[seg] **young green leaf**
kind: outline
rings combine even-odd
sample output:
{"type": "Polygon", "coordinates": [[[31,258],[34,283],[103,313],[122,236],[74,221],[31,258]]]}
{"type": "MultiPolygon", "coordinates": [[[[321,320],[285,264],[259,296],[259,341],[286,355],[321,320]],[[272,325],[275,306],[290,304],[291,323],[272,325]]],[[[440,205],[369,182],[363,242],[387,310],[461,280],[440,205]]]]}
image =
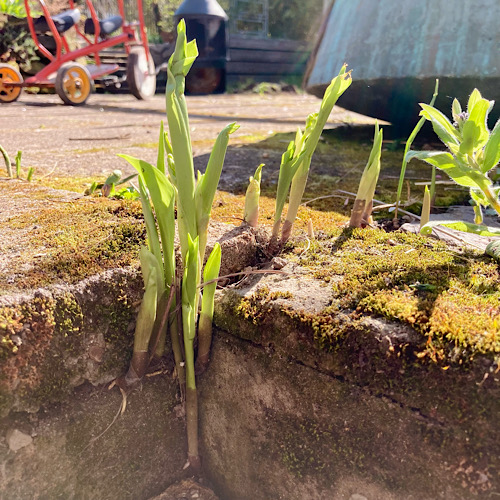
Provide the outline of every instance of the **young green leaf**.
{"type": "Polygon", "coordinates": [[[295,142],[291,141],[288,146],[286,151],[282,155],[278,181],[277,191],[275,205],[275,213],[273,231],[272,235],[274,239],[278,238],[281,220],[281,217],[286,200],[293,177],[299,165],[293,163],[295,151],[295,142]]]}
{"type": "Polygon", "coordinates": [[[453,126],[445,115],[435,108],[429,105],[422,103],[420,103],[422,110],[420,114],[432,123],[433,129],[443,143],[448,146],[448,145],[452,144],[459,145],[459,135],[457,130],[453,126]]]}
{"type": "Polygon", "coordinates": [[[265,164],[260,164],[257,168],[253,176],[249,177],[249,184],[246,191],[244,214],[244,221],[249,225],[253,227],[257,227],[259,210],[260,191],[261,175],[262,168],[265,164]]]}
{"type": "Polygon", "coordinates": [[[160,129],[158,149],[157,162],[157,167],[161,172],[165,174],[165,163],[166,159],[165,150],[165,140],[164,125],[163,120],[160,123],[160,129]]]}
{"type": "Polygon", "coordinates": [[[415,158],[422,160],[446,172],[457,184],[468,187],[475,187],[483,189],[491,184],[491,180],[482,173],[470,168],[468,165],[453,157],[450,153],[442,152],[416,151],[409,151],[406,157],[408,162],[415,158]]]}
{"type": "MultiPolygon", "coordinates": [[[[453,118],[458,125],[461,119],[462,109],[459,101],[455,98],[454,99],[452,103],[452,114],[453,118]]],[[[432,103],[431,106],[433,105],[432,103]]]]}
{"type": "Polygon", "coordinates": [[[485,146],[483,156],[481,169],[483,173],[486,173],[493,169],[500,161],[500,118],[496,124],[490,135],[489,139],[485,146]]]}
{"type": "Polygon", "coordinates": [[[371,215],[373,203],[373,199],[380,172],[380,162],[383,137],[383,130],[379,128],[378,121],[376,121],[375,126],[374,138],[372,147],[368,161],[362,174],[352,212],[349,227],[361,227],[363,223],[366,224],[371,215]]]}
{"type": "Polygon", "coordinates": [[[424,195],[422,209],[420,221],[420,229],[426,224],[429,222],[430,215],[431,201],[431,197],[430,192],[427,185],[425,186],[424,195]]]}
{"type": "Polygon", "coordinates": [[[16,158],[15,156],[16,173],[16,177],[19,179],[21,175],[21,167],[22,151],[17,151],[16,158]]]}
{"type": "Polygon", "coordinates": [[[200,238],[200,256],[203,260],[206,245],[208,225],[210,220],[211,211],[213,202],[219,181],[229,140],[229,135],[236,131],[240,125],[233,123],[226,126],[219,134],[212,150],[207,166],[205,174],[200,175],[195,191],[195,199],[197,230],[200,238]]]}
{"type": "MultiPolygon", "coordinates": [[[[146,226],[149,250],[151,251],[163,268],[163,261],[159,237],[157,228],[149,197],[142,177],[139,177],[139,187],[140,199],[146,226]]],[[[162,268],[162,276],[164,272],[162,268]]]]}
{"type": "Polygon", "coordinates": [[[198,353],[196,363],[196,372],[199,374],[206,370],[209,360],[209,355],[212,338],[212,325],[214,309],[214,298],[217,282],[215,281],[219,276],[221,261],[221,248],[219,243],[216,243],[206,263],[203,277],[205,284],[203,288],[198,334],[198,353]]]}
{"type": "Polygon", "coordinates": [[[321,103],[319,112],[309,115],[306,122],[306,128],[304,134],[297,135],[295,142],[295,158],[290,170],[294,172],[292,177],[290,193],[289,205],[285,222],[283,226],[281,242],[282,244],[286,242],[291,234],[293,224],[296,218],[305,188],[313,154],[317,146],[318,142],[327,120],[336,102],[352,83],[351,74],[346,72],[346,65],[343,65],[337,77],[335,77],[327,88],[321,103]]]}
{"type": "Polygon", "coordinates": [[[139,173],[149,191],[155,210],[160,233],[163,252],[165,279],[167,285],[172,284],[175,271],[174,238],[175,236],[175,219],[174,210],[175,192],[172,185],[165,175],[157,168],[146,162],[127,155],[118,155],[130,163],[139,173]]]}
{"type": "Polygon", "coordinates": [[[145,287],[145,291],[136,322],[136,329],[134,339],[134,351],[147,352],[150,338],[152,333],[156,316],[158,293],[158,281],[157,260],[145,247],[142,247],[139,254],[141,262],[141,268],[145,287]]]}
{"type": "Polygon", "coordinates": [[[482,99],[482,96],[480,92],[476,87],[471,94],[468,101],[467,108],[467,113],[470,115],[471,112],[477,102],[482,99]]]}

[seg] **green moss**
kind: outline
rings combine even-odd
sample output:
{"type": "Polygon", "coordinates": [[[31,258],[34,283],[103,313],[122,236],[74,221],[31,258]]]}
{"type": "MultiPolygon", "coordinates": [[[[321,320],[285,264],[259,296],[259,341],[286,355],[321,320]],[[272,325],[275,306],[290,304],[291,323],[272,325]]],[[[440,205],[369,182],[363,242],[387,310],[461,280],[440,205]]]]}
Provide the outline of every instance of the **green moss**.
{"type": "Polygon", "coordinates": [[[9,275],[0,276],[0,293],[5,293],[44,286],[54,283],[73,283],[103,270],[136,264],[139,247],[145,242],[145,231],[140,203],[124,200],[120,201],[87,197],[70,203],[44,204],[31,212],[12,217],[3,223],[5,229],[18,232],[23,240],[21,253],[17,239],[11,243],[17,253],[9,269],[9,275]]]}
{"type": "Polygon", "coordinates": [[[500,274],[497,265],[485,257],[473,253],[463,256],[458,255],[440,242],[417,235],[402,233],[386,233],[379,230],[337,230],[337,236],[331,239],[319,241],[304,254],[301,243],[289,251],[287,257],[308,268],[316,277],[332,284],[335,298],[343,311],[353,309],[358,313],[372,313],[409,324],[428,339],[425,353],[434,360],[448,360],[452,350],[461,349],[470,359],[478,354],[498,355],[500,351],[500,274]]]}

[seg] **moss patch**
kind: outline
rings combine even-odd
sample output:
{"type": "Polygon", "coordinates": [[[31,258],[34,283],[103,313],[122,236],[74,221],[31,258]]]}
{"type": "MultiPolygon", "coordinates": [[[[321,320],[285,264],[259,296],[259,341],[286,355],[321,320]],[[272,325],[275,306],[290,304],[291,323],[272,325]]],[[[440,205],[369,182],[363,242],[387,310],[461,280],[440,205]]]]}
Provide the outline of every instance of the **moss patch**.
{"type": "Polygon", "coordinates": [[[35,288],[55,283],[73,283],[103,270],[131,265],[136,262],[139,248],[145,241],[145,231],[140,204],[136,202],[111,200],[103,198],[83,198],[71,202],[49,201],[43,191],[33,193],[37,196],[45,196],[45,203],[38,203],[38,208],[11,217],[1,224],[5,229],[19,235],[4,247],[5,254],[15,254],[10,260],[8,272],[0,276],[0,294],[35,288]]]}

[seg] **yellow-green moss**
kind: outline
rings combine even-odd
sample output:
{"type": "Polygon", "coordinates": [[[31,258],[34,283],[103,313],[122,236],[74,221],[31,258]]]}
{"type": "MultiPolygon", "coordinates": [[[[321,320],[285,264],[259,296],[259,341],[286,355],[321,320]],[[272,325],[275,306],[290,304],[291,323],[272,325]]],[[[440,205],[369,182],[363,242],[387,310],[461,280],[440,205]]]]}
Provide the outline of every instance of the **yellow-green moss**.
{"type": "Polygon", "coordinates": [[[497,356],[500,351],[500,275],[497,264],[485,257],[477,254],[460,255],[435,240],[407,233],[386,233],[380,230],[358,229],[354,230],[338,230],[335,238],[319,241],[306,252],[288,252],[287,257],[310,269],[315,276],[333,284],[334,294],[343,310],[355,309],[359,313],[373,313],[409,324],[429,340],[427,344],[428,354],[435,359],[446,359],[451,348],[460,348],[469,358],[479,353],[497,356]]]}
{"type": "MultiPolygon", "coordinates": [[[[73,283],[103,270],[136,264],[139,246],[145,243],[145,231],[140,203],[131,201],[119,201],[102,198],[90,198],[86,197],[69,203],[63,202],[44,203],[28,213],[12,217],[3,223],[4,227],[12,231],[18,231],[24,241],[20,252],[18,239],[11,243],[17,256],[10,261],[9,276],[0,276],[0,294],[43,286],[54,283],[73,283]]],[[[8,253],[10,248],[3,249],[8,253]]]]}

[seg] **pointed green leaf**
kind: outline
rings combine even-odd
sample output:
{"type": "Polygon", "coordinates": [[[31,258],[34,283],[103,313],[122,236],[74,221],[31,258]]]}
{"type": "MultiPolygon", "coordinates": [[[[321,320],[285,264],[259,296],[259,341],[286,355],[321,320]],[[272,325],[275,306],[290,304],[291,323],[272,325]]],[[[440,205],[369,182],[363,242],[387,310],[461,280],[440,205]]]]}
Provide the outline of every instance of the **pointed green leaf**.
{"type": "Polygon", "coordinates": [[[163,250],[165,278],[167,284],[172,283],[175,270],[174,239],[175,235],[175,219],[174,210],[175,192],[172,185],[165,175],[158,169],[145,161],[137,159],[127,155],[118,155],[130,163],[138,171],[150,193],[155,211],[161,238],[161,242],[163,250]]]}
{"type": "Polygon", "coordinates": [[[481,94],[477,88],[475,88],[471,94],[468,101],[467,108],[467,113],[470,115],[471,112],[477,102],[482,99],[482,95],[481,94]]]}
{"type": "Polygon", "coordinates": [[[464,126],[470,122],[474,123],[478,130],[477,134],[478,136],[473,145],[475,151],[476,151],[484,146],[488,140],[489,136],[489,131],[487,125],[488,114],[492,107],[494,101],[489,101],[485,99],[479,99],[474,106],[464,126]]]}
{"type": "Polygon", "coordinates": [[[445,145],[454,144],[459,144],[459,134],[445,115],[435,108],[429,105],[423,103],[419,103],[423,110],[419,113],[432,123],[433,129],[440,139],[445,145]]]}
{"type": "Polygon", "coordinates": [[[484,149],[483,158],[481,169],[483,173],[487,173],[497,165],[500,160],[500,118],[496,124],[490,135],[489,139],[484,149]]]}
{"type": "Polygon", "coordinates": [[[425,187],[420,222],[420,229],[426,224],[429,222],[430,215],[431,201],[431,197],[430,192],[427,185],[425,187]]]}
{"type": "MultiPolygon", "coordinates": [[[[163,264],[160,242],[158,232],[149,197],[144,184],[142,177],[139,177],[139,187],[140,199],[146,227],[149,249],[156,257],[159,263],[163,264]]],[[[161,275],[164,275],[163,269],[162,271],[161,275]]]]}
{"type": "Polygon", "coordinates": [[[372,147],[369,158],[362,175],[357,194],[356,199],[371,202],[373,199],[380,171],[380,166],[381,150],[383,138],[383,130],[379,128],[377,120],[375,126],[374,138],[372,147]]]}
{"type": "Polygon", "coordinates": [[[199,240],[197,236],[194,240],[188,234],[188,242],[189,248],[184,263],[184,271],[182,283],[182,296],[183,322],[185,326],[187,321],[187,332],[185,331],[189,340],[193,340],[195,335],[195,321],[196,307],[198,296],[199,270],[199,248],[198,250],[199,240]],[[184,316],[184,310],[190,319],[186,320],[184,316]]]}
{"type": "Polygon", "coordinates": [[[459,101],[455,98],[452,103],[452,115],[454,120],[458,123],[460,119],[460,116],[462,112],[462,109],[459,101]]]}
{"type": "Polygon", "coordinates": [[[165,139],[164,126],[163,119],[160,123],[160,129],[158,149],[157,164],[157,168],[163,173],[165,173],[165,139]]]}
{"type": "Polygon", "coordinates": [[[210,155],[205,174],[201,178],[196,187],[196,200],[198,216],[204,219],[206,215],[210,215],[211,209],[219,181],[229,140],[229,135],[236,131],[240,127],[235,122],[226,126],[219,134],[210,155]]]}
{"type": "Polygon", "coordinates": [[[156,317],[158,298],[158,274],[156,258],[144,247],[140,250],[141,264],[141,268],[144,280],[145,290],[137,318],[134,339],[134,352],[143,352],[147,351],[150,339],[153,329],[156,317]]]}
{"type": "Polygon", "coordinates": [[[264,164],[260,164],[257,168],[253,176],[250,177],[245,197],[244,220],[246,222],[252,226],[256,226],[258,217],[260,194],[261,174],[264,164]]]}
{"type": "Polygon", "coordinates": [[[462,140],[459,147],[459,153],[465,155],[473,155],[474,149],[479,140],[481,135],[481,131],[474,121],[468,120],[463,124],[462,133],[462,140]]]}
{"type": "Polygon", "coordinates": [[[448,174],[450,178],[460,185],[468,187],[477,187],[483,189],[491,184],[491,181],[483,174],[469,167],[465,164],[454,158],[450,153],[422,151],[409,151],[406,156],[408,162],[415,158],[422,160],[442,170],[448,174]]]}
{"type": "MultiPolygon", "coordinates": [[[[204,271],[204,282],[209,282],[217,279],[219,276],[221,261],[221,248],[219,243],[216,243],[206,263],[204,271]]],[[[214,296],[217,284],[215,280],[214,282],[204,285],[202,299],[202,314],[204,314],[211,318],[213,317],[214,301],[214,296]]]]}

